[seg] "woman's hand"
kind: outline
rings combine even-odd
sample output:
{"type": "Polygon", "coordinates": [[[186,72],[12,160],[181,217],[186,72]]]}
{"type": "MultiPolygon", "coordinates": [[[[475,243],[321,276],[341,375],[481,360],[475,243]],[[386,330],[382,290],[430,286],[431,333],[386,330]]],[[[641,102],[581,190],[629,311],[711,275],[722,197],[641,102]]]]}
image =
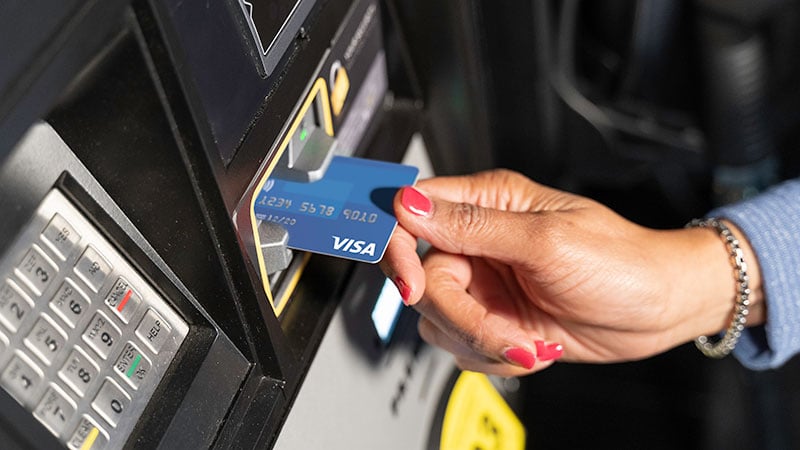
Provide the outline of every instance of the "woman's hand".
{"type": "MultiPolygon", "coordinates": [[[[454,353],[461,368],[509,376],[542,370],[562,355],[568,361],[610,362],[644,358],[688,341],[701,334],[715,333],[725,328],[730,320],[735,292],[732,270],[724,244],[711,229],[659,231],[638,226],[592,200],[545,187],[511,171],[497,170],[464,177],[444,177],[421,181],[416,188],[404,187],[395,197],[395,210],[399,223],[381,266],[398,287],[405,301],[421,312],[420,333],[425,340],[454,353]],[[417,237],[433,246],[421,263],[416,253],[417,237]]],[[[749,323],[763,322],[763,307],[755,301],[749,323]]],[[[756,292],[759,285],[757,264],[751,263],[751,284],[756,292]]],[[[744,245],[746,260],[756,262],[748,246],[744,245]]]]}

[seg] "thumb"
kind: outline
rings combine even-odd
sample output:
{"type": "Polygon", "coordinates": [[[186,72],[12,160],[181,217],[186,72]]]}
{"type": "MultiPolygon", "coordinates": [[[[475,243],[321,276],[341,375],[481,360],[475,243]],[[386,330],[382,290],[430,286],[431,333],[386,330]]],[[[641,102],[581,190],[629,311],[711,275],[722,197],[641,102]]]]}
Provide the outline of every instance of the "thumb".
{"type": "Polygon", "coordinates": [[[455,203],[430,197],[414,187],[406,186],[399,190],[395,198],[394,210],[400,225],[411,234],[428,242],[434,247],[449,253],[490,258],[507,263],[520,262],[529,258],[530,246],[524,244],[534,238],[529,230],[533,229],[530,223],[534,216],[529,213],[512,212],[482,207],[469,203],[455,203]]]}

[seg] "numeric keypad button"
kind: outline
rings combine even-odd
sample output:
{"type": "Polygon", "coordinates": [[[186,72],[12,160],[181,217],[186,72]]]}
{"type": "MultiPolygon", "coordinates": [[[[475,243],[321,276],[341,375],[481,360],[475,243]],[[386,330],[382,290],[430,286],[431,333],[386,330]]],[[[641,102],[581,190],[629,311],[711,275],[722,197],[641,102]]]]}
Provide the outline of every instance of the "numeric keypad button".
{"type": "Polygon", "coordinates": [[[89,300],[75,285],[69,278],[67,278],[50,301],[50,306],[64,321],[69,327],[74,328],[83,316],[87,313],[89,306],[89,300]]]}
{"type": "Polygon", "coordinates": [[[41,237],[53,250],[62,261],[66,259],[80,239],[80,235],[75,230],[61,215],[55,214],[42,233],[41,237]]]}
{"type": "Polygon", "coordinates": [[[102,312],[96,312],[82,336],[83,340],[103,359],[107,359],[109,355],[119,342],[121,335],[120,331],[102,312]]]}
{"type": "Polygon", "coordinates": [[[147,377],[151,368],[151,362],[136,346],[129,342],[127,342],[114,366],[115,370],[136,390],[147,377]]]}
{"type": "Polygon", "coordinates": [[[52,384],[39,403],[34,411],[34,416],[38,419],[56,436],[60,436],[66,425],[75,413],[76,409],[75,405],[71,399],[65,394],[61,392],[52,384]]]}
{"type": "Polygon", "coordinates": [[[112,268],[111,264],[96,250],[92,246],[88,246],[76,264],[74,270],[78,275],[94,292],[98,292],[104,282],[111,272],[112,268]]]}
{"type": "Polygon", "coordinates": [[[116,427],[124,413],[130,405],[130,397],[112,380],[107,377],[102,386],[92,403],[92,408],[96,410],[112,427],[116,427]]]}
{"type": "Polygon", "coordinates": [[[84,415],[67,443],[69,450],[100,450],[104,448],[108,442],[108,437],[105,431],[101,428],[88,416],[84,415]]]}
{"type": "Polygon", "coordinates": [[[18,401],[24,405],[31,401],[31,396],[35,392],[42,381],[42,371],[33,363],[22,357],[15,355],[4,370],[0,379],[3,385],[18,401]]]}
{"type": "Polygon", "coordinates": [[[157,355],[168,339],[171,333],[172,327],[157,313],[152,309],[148,309],[145,315],[140,322],[135,332],[138,337],[157,355]]]}
{"type": "Polygon", "coordinates": [[[142,301],[139,295],[125,278],[119,277],[110,290],[105,299],[105,303],[125,324],[129,323],[142,301]]]}
{"type": "Polygon", "coordinates": [[[66,336],[46,315],[42,315],[35,324],[24,340],[25,344],[47,365],[51,364],[65,347],[66,343],[66,336]]]}
{"type": "Polygon", "coordinates": [[[37,296],[42,294],[52,282],[56,276],[57,270],[56,266],[47,258],[38,246],[34,245],[27,252],[17,267],[17,273],[26,283],[37,296]]]}
{"type": "Polygon", "coordinates": [[[6,280],[0,288],[0,320],[12,333],[16,332],[27,314],[29,313],[33,305],[32,301],[27,298],[12,281],[6,280]]]}
{"type": "Polygon", "coordinates": [[[83,397],[91,386],[93,381],[97,379],[99,374],[99,370],[96,364],[82,351],[76,347],[71,353],[58,373],[60,378],[76,392],[79,396],[83,397]]]}

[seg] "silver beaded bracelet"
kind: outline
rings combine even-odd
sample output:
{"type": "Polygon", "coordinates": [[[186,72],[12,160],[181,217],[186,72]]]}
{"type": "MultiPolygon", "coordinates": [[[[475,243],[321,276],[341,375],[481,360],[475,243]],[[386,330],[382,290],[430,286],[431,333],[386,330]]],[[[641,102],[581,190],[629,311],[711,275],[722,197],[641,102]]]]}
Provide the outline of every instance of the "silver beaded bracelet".
{"type": "Polygon", "coordinates": [[[749,278],[747,272],[747,265],[743,258],[743,254],[738,241],[729,228],[717,218],[709,218],[707,219],[696,219],[687,224],[686,228],[698,227],[711,228],[715,229],[726,244],[733,267],[737,288],[733,318],[721,339],[715,342],[706,336],[700,336],[695,341],[696,347],[705,355],[711,358],[722,358],[730,353],[735,347],[744,329],[749,311],[749,298],[751,291],[749,287],[749,278]]]}

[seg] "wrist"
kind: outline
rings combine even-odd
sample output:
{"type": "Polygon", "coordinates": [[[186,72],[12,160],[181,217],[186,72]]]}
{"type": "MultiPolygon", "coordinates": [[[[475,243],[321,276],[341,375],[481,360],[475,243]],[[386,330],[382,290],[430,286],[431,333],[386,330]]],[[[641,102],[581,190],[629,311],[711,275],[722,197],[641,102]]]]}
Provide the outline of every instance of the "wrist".
{"type": "MultiPolygon", "coordinates": [[[[734,316],[738,291],[737,272],[726,243],[715,228],[697,227],[668,232],[671,238],[666,240],[676,257],[669,265],[669,276],[668,301],[677,308],[675,326],[672,331],[675,343],[682,343],[704,335],[716,335],[728,328],[734,316]]],[[[748,299],[750,312],[747,316],[746,326],[762,324],[766,318],[763,296],[760,268],[754,252],[746,238],[736,226],[727,221],[721,221],[729,227],[738,242],[742,252],[742,259],[747,266],[750,294],[748,299]]]]}

